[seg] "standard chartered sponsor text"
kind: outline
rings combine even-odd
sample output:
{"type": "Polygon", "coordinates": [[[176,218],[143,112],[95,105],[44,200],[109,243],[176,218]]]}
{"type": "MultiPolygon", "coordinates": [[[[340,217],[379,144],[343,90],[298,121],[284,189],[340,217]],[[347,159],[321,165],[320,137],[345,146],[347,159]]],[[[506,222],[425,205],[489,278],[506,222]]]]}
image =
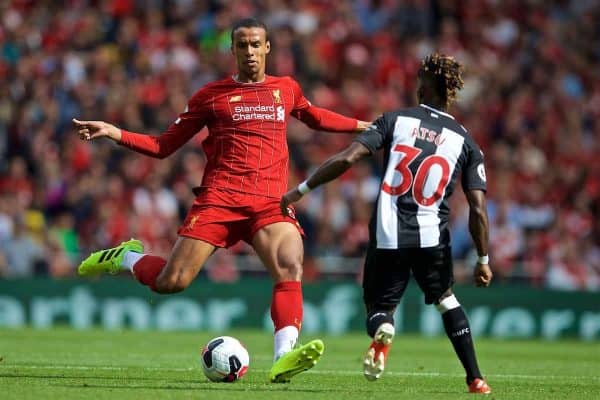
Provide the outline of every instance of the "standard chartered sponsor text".
{"type": "Polygon", "coordinates": [[[278,106],[276,111],[275,106],[271,105],[267,106],[263,105],[249,106],[240,105],[238,106],[234,106],[233,110],[232,119],[235,121],[258,120],[279,121],[283,121],[283,106],[278,106]]]}

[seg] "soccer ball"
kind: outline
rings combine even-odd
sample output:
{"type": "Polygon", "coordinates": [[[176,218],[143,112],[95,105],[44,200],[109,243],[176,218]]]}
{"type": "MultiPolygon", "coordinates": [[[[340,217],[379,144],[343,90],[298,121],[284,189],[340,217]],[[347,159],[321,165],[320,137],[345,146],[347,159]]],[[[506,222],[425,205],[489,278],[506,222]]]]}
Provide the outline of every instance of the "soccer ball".
{"type": "Polygon", "coordinates": [[[242,378],[247,371],[249,366],[249,355],[246,349],[240,341],[235,338],[228,336],[220,336],[209,341],[207,345],[203,348],[201,356],[201,363],[204,374],[210,381],[217,382],[232,382],[242,378]]]}

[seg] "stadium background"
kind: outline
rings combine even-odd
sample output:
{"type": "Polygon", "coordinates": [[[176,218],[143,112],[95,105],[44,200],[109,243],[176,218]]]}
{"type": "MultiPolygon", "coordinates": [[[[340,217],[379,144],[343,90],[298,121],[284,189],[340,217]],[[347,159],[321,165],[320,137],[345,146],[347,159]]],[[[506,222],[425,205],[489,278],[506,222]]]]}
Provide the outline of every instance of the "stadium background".
{"type": "MultiPolygon", "coordinates": [[[[134,1],[44,1],[8,0],[0,2],[0,321],[2,326],[18,326],[26,321],[43,326],[49,318],[36,321],[35,293],[44,296],[38,303],[62,295],[70,305],[85,290],[98,296],[112,286],[111,299],[137,293],[139,302],[155,300],[127,276],[89,282],[76,279],[75,268],[89,251],[114,245],[132,236],[143,240],[149,252],[167,255],[176,238],[176,231],[192,199],[191,187],[200,183],[204,166],[200,134],[173,156],[161,161],[129,152],[108,141],[80,142],[70,123],[71,118],[106,120],[128,130],[158,134],[176,118],[193,92],[207,82],[231,74],[234,64],[230,51],[229,25],[238,18],[256,16],[268,23],[272,48],[267,73],[294,76],[314,104],[369,121],[384,111],[414,104],[415,75],[421,58],[433,50],[453,55],[466,65],[465,87],[451,111],[467,128],[486,153],[491,227],[491,258],[496,280],[491,291],[497,304],[530,305],[540,298],[561,299],[553,307],[571,312],[571,333],[588,339],[600,337],[598,301],[600,285],[600,167],[596,155],[600,141],[600,3],[593,1],[475,1],[375,1],[262,0],[248,1],[134,1]],[[14,303],[23,302],[21,315],[14,303]]],[[[306,232],[305,281],[324,290],[311,298],[322,303],[330,285],[350,285],[354,303],[360,304],[359,279],[367,237],[367,223],[378,189],[381,160],[380,155],[298,203],[298,217],[306,232]]],[[[269,290],[261,268],[248,246],[244,244],[216,253],[200,276],[198,285],[180,298],[200,298],[219,282],[223,294],[269,290]]],[[[288,132],[291,163],[290,186],[298,182],[313,168],[352,139],[348,136],[314,132],[293,120],[288,132]]],[[[452,200],[452,231],[458,283],[469,285],[474,254],[468,233],[465,199],[459,189],[452,200]]],[[[74,317],[62,302],[54,313],[73,325],[74,317]]],[[[475,292],[465,304],[486,304],[486,292],[475,292]]],[[[249,298],[247,305],[264,304],[264,299],[249,298]]],[[[141,328],[161,325],[149,322],[141,328]]]]}

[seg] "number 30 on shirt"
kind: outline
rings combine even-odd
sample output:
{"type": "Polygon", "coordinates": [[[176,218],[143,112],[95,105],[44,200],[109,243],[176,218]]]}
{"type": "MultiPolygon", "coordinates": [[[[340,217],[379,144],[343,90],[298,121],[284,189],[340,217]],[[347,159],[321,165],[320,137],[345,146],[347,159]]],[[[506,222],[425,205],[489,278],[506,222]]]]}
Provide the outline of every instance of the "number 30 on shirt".
{"type": "Polygon", "coordinates": [[[432,205],[443,196],[446,187],[450,179],[450,165],[447,159],[440,155],[436,154],[431,155],[424,158],[415,173],[414,178],[409,166],[419,155],[422,151],[421,149],[407,145],[397,144],[394,148],[391,157],[390,164],[394,159],[401,158],[395,169],[402,177],[401,183],[397,186],[393,186],[384,180],[382,186],[382,190],[387,193],[394,196],[401,196],[405,194],[412,188],[412,193],[413,197],[418,204],[426,207],[432,205]],[[431,195],[426,197],[424,192],[432,167],[438,165],[441,169],[441,176],[436,188],[431,195]]]}

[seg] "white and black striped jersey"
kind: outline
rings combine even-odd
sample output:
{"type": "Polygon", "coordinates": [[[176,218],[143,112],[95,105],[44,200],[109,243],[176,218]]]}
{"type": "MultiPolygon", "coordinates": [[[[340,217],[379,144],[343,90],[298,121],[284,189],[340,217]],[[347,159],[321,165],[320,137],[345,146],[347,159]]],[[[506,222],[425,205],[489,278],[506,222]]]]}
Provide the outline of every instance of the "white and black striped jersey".
{"type": "Polygon", "coordinates": [[[476,189],[486,191],[486,179],[482,152],[463,126],[450,115],[434,108],[422,104],[416,107],[385,113],[374,122],[371,127],[354,139],[368,148],[372,153],[383,148],[385,152],[385,169],[376,208],[370,223],[371,243],[382,249],[392,249],[412,247],[430,247],[450,243],[448,227],[449,209],[447,199],[453,192],[458,175],[462,173],[462,186],[464,191],[476,189]]]}

